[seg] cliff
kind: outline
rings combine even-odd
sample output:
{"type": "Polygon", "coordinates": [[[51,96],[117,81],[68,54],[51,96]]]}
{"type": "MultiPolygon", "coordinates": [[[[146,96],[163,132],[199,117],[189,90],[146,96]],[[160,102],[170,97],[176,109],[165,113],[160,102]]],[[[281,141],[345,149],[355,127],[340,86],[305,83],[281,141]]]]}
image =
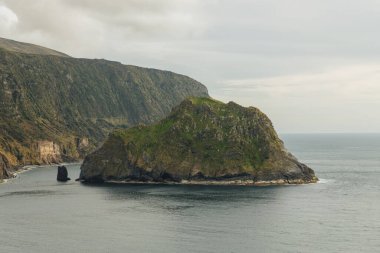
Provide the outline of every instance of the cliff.
{"type": "Polygon", "coordinates": [[[2,179],[9,178],[11,175],[8,170],[9,170],[11,165],[8,160],[6,156],[2,153],[0,153],[0,182],[2,182],[2,179]]]}
{"type": "Polygon", "coordinates": [[[10,178],[14,176],[13,173],[13,169],[14,167],[17,163],[14,158],[13,155],[8,153],[1,149],[1,146],[0,148],[0,183],[4,179],[10,178]]]}
{"type": "Polygon", "coordinates": [[[148,124],[154,123],[169,114],[172,108],[177,105],[185,98],[189,96],[208,96],[206,87],[189,77],[166,71],[138,67],[105,60],[97,60],[73,58],[56,51],[38,46],[4,39],[0,39],[0,149],[4,151],[8,160],[16,160],[15,165],[48,163],[80,159],[100,145],[106,138],[109,132],[116,128],[127,128],[141,123],[148,124]]]}
{"type": "Polygon", "coordinates": [[[139,126],[124,130],[120,130],[113,132],[101,148],[86,157],[81,168],[81,179],[86,182],[120,181],[127,182],[160,182],[250,184],[254,185],[265,184],[271,184],[308,183],[317,181],[313,170],[301,163],[285,149],[283,143],[276,133],[269,118],[258,109],[251,107],[246,108],[232,102],[227,104],[208,98],[192,98],[186,100],[173,110],[169,116],[158,123],[150,126],[139,126]]]}

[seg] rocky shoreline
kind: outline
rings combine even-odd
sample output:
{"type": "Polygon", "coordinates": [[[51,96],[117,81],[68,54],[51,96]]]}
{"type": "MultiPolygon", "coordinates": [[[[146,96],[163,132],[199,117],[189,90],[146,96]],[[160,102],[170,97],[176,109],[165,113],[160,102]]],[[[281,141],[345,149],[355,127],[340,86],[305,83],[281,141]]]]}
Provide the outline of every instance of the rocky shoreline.
{"type": "Polygon", "coordinates": [[[81,162],[66,163],[54,164],[35,165],[26,165],[21,167],[14,171],[12,171],[12,176],[7,178],[1,179],[0,180],[0,184],[2,183],[6,183],[10,180],[15,179],[17,179],[19,175],[37,168],[49,166],[60,166],[65,165],[63,166],[72,165],[80,165],[82,164],[82,160],[81,162]]]}
{"type": "Polygon", "coordinates": [[[1,179],[0,178],[0,183],[5,183],[12,179],[18,178],[19,174],[21,174],[28,171],[29,171],[36,167],[35,166],[31,166],[27,165],[29,166],[24,166],[17,170],[16,171],[12,171],[12,173],[10,173],[9,177],[1,179]]]}
{"type": "MultiPolygon", "coordinates": [[[[226,186],[224,185],[237,186],[264,186],[287,185],[294,185],[313,184],[318,182],[320,180],[316,177],[315,177],[308,181],[300,179],[287,180],[283,179],[271,180],[266,181],[262,180],[258,181],[250,180],[239,180],[241,179],[233,180],[192,180],[170,181],[156,181],[122,180],[108,180],[100,183],[117,184],[129,184],[134,185],[132,184],[145,185],[205,185],[226,186]]],[[[89,183],[83,180],[79,180],[83,183],[89,183]]]]}

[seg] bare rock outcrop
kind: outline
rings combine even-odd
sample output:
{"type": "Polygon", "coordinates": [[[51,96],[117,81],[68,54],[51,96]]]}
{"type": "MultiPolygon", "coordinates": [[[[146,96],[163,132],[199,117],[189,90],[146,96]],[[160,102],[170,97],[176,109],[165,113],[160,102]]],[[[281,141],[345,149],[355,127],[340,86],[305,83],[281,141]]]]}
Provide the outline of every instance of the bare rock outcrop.
{"type": "Polygon", "coordinates": [[[58,166],[57,179],[57,181],[64,182],[71,180],[68,176],[68,172],[66,167],[64,166],[58,166]]]}
{"type": "Polygon", "coordinates": [[[0,152],[0,180],[5,179],[12,177],[12,175],[9,171],[11,166],[9,161],[5,155],[0,152]]]}
{"type": "Polygon", "coordinates": [[[38,141],[37,144],[38,151],[41,161],[46,164],[54,163],[58,163],[62,161],[60,148],[59,145],[51,141],[38,141]]]}

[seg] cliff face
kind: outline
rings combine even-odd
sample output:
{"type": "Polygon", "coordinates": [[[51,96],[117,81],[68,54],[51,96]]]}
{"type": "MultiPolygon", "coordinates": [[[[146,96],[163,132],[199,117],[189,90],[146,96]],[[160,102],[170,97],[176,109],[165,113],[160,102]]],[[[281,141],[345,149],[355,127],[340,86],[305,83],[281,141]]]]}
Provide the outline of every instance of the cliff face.
{"type": "Polygon", "coordinates": [[[76,160],[83,157],[103,142],[110,131],[115,128],[126,128],[140,123],[149,124],[160,120],[185,98],[189,96],[208,96],[205,86],[188,77],[170,72],[124,65],[116,62],[101,60],[77,59],[52,50],[33,45],[0,39],[0,149],[4,150],[10,160],[16,160],[18,164],[34,164],[76,160]]]}
{"type": "Polygon", "coordinates": [[[44,163],[48,163],[52,162],[54,163],[58,163],[62,161],[61,157],[61,153],[59,145],[53,142],[49,141],[38,141],[37,144],[37,150],[39,155],[39,159],[44,163]]]}
{"type": "Polygon", "coordinates": [[[11,177],[11,173],[9,171],[11,164],[8,159],[4,154],[0,152],[0,182],[4,179],[11,177]]]}
{"type": "Polygon", "coordinates": [[[81,179],[88,182],[117,181],[133,181],[154,182],[169,181],[193,183],[209,182],[247,184],[276,183],[309,183],[317,180],[312,169],[301,163],[293,156],[285,150],[283,143],[278,137],[268,117],[257,109],[252,107],[244,108],[232,102],[226,104],[207,98],[192,98],[186,100],[173,110],[169,116],[157,124],[150,126],[139,126],[126,130],[114,131],[100,149],[86,157],[81,168],[81,179]]]}

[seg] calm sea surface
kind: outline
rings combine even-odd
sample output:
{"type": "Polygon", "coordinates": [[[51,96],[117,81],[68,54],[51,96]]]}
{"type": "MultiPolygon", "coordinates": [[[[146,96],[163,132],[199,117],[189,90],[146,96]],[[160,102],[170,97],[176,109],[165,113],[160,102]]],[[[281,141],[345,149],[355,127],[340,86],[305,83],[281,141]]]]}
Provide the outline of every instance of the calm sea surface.
{"type": "MultiPolygon", "coordinates": [[[[164,252],[298,252],[380,252],[380,135],[334,135],[283,135],[286,146],[301,160],[313,168],[321,180],[319,184],[296,186],[260,187],[228,186],[183,186],[119,185],[87,186],[74,181],[67,183],[56,183],[56,167],[42,167],[20,174],[18,178],[0,185],[0,252],[8,253],[15,252],[164,252]]],[[[74,180],[79,174],[79,165],[68,165],[69,174],[74,180]]]]}

